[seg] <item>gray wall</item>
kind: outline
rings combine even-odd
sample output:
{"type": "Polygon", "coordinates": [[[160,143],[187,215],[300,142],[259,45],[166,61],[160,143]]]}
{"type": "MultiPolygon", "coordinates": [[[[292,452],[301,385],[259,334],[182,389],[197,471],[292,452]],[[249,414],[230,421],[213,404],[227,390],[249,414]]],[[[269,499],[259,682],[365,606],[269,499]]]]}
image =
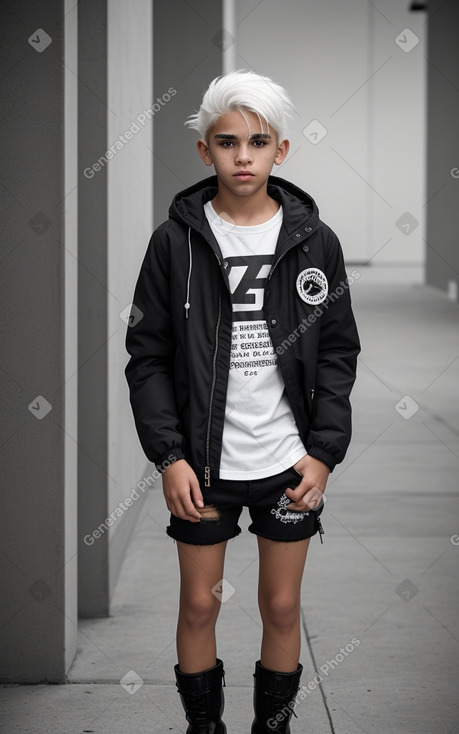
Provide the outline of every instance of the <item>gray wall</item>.
{"type": "Polygon", "coordinates": [[[76,227],[77,190],[76,171],[76,28],[70,3],[56,0],[46,4],[23,0],[1,4],[8,31],[3,37],[2,64],[2,205],[3,219],[2,260],[0,289],[4,302],[1,321],[2,335],[1,379],[3,399],[1,433],[2,510],[0,514],[0,544],[2,559],[2,598],[0,628],[0,678],[5,681],[63,681],[76,649],[77,625],[76,584],[76,446],[76,262],[77,252],[76,227]]]}
{"type": "Polygon", "coordinates": [[[232,41],[222,29],[223,21],[222,3],[209,0],[191,3],[184,0],[168,0],[168,2],[154,2],[154,98],[160,98],[171,87],[176,90],[176,96],[154,116],[154,146],[153,150],[154,166],[155,227],[167,218],[168,209],[174,194],[197,181],[213,174],[213,169],[206,168],[198,156],[196,148],[197,134],[183,126],[186,118],[198,108],[205,90],[212,79],[222,74],[222,50],[232,41]]]}
{"type": "Polygon", "coordinates": [[[459,281],[459,136],[459,46],[457,36],[459,25],[459,3],[439,0],[429,0],[428,49],[428,193],[427,220],[426,275],[427,283],[450,292],[450,297],[456,301],[459,281]]]}
{"type": "Polygon", "coordinates": [[[128,357],[124,344],[126,329],[125,313],[132,299],[136,276],[152,230],[152,120],[146,115],[139,119],[152,106],[152,0],[136,0],[128,4],[119,0],[79,3],[79,242],[79,507],[79,614],[85,617],[101,617],[109,614],[111,596],[136,519],[146,494],[141,492],[133,503],[129,497],[138,482],[151,471],[140,447],[130,409],[124,369],[128,357]]]}
{"type": "MultiPolygon", "coordinates": [[[[152,154],[153,132],[153,87],[152,0],[111,0],[108,4],[108,138],[110,146],[122,136],[127,142],[108,163],[108,240],[107,244],[108,272],[108,335],[108,512],[112,513],[118,507],[125,505],[126,509],[109,528],[109,592],[111,597],[130,537],[146,493],[134,491],[137,483],[154,469],[143,453],[135,429],[124,371],[128,356],[125,347],[126,325],[126,311],[132,301],[135,282],[153,227],[153,158],[152,154]],[[129,53],[119,52],[123,48],[129,49],[129,53]],[[132,134],[125,138],[127,130],[132,134]]],[[[160,483],[156,482],[153,491],[157,491],[160,483]]]]}
{"type": "Polygon", "coordinates": [[[64,681],[77,649],[77,588],[81,616],[109,615],[111,593],[145,494],[137,491],[135,501],[128,501],[140,480],[151,473],[135,433],[123,371],[127,360],[124,344],[126,325],[124,312],[131,301],[136,275],[152,229],[152,122],[148,118],[134,139],[126,137],[122,150],[104,160],[107,151],[143,110],[152,106],[152,0],[136,0],[128,6],[119,0],[78,3],[68,0],[39,4],[26,0],[2,4],[2,17],[7,28],[2,54],[2,200],[3,223],[1,289],[3,300],[1,376],[3,397],[0,451],[3,496],[0,531],[2,605],[0,615],[0,679],[9,682],[64,681]],[[106,522],[123,503],[123,513],[106,522]]]}
{"type": "Polygon", "coordinates": [[[280,168],[274,167],[273,173],[293,181],[314,196],[325,221],[337,231],[348,260],[378,263],[421,263],[424,255],[425,155],[425,61],[424,57],[425,13],[409,13],[410,0],[374,0],[368,3],[357,0],[290,0],[280,3],[275,0],[235,0],[237,45],[235,63],[238,68],[251,68],[276,80],[290,91],[297,109],[290,126],[291,152],[280,168]],[[406,52],[395,41],[406,27],[420,40],[406,52]],[[396,223],[407,210],[418,222],[418,226],[407,235],[396,223]],[[318,122],[327,133],[315,143],[307,135],[308,126],[318,122]]]}

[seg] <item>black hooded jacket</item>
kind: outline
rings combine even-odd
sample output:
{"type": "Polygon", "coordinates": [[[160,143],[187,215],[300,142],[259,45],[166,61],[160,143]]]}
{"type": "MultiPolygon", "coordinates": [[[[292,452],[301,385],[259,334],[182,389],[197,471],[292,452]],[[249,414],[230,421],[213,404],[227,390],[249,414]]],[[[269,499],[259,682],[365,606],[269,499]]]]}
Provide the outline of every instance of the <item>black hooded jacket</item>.
{"type": "MultiPolygon", "coordinates": [[[[168,461],[185,458],[208,487],[219,472],[231,347],[232,309],[228,278],[222,254],[205,216],[203,205],[217,194],[217,178],[213,176],[179,193],[170,207],[169,220],[158,227],[151,238],[138,278],[126,340],[126,347],[131,356],[126,371],[132,408],[139,437],[146,456],[160,468],[168,461]]],[[[325,463],[331,469],[344,458],[351,436],[351,410],[349,397],[355,378],[359,341],[353,314],[341,247],[335,234],[319,218],[317,206],[311,197],[294,185],[278,177],[269,176],[267,193],[283,206],[283,220],[264,294],[264,314],[300,437],[309,454],[325,463]],[[314,292],[320,291],[324,275],[328,284],[328,296],[324,290],[313,297],[301,295],[302,283],[318,272],[318,285],[312,283],[314,292]]]]}

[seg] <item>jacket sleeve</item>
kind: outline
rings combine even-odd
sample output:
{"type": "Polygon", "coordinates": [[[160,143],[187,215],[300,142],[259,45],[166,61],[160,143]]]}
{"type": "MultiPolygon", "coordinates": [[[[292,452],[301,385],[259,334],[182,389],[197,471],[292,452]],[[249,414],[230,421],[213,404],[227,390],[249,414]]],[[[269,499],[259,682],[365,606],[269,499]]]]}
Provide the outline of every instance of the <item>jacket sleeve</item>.
{"type": "Polygon", "coordinates": [[[173,379],[175,351],[170,304],[170,250],[164,246],[161,235],[156,231],[152,237],[142,264],[135,290],[131,317],[126,336],[126,349],[131,356],[125,370],[130,392],[130,400],[141,445],[148,459],[160,467],[165,460],[172,461],[185,457],[184,448],[185,441],[180,431],[173,379]]]}
{"type": "Polygon", "coordinates": [[[325,272],[328,282],[328,296],[325,302],[318,307],[323,311],[320,320],[320,331],[314,393],[312,408],[311,424],[306,447],[309,454],[325,463],[331,470],[344,459],[351,437],[351,407],[349,398],[356,376],[357,357],[360,351],[360,343],[351,305],[351,301],[341,246],[336,236],[330,231],[327,241],[325,272]]]}

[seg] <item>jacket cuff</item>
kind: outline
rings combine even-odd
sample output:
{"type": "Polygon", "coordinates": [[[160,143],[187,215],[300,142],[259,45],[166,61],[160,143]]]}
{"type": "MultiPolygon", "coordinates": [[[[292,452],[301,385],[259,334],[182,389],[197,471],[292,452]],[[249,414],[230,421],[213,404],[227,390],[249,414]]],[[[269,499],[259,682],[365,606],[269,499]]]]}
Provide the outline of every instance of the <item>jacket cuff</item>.
{"type": "Polygon", "coordinates": [[[176,461],[180,459],[185,459],[185,453],[181,448],[177,446],[172,448],[159,457],[154,460],[155,465],[159,472],[163,471],[176,461]]]}
{"type": "Polygon", "coordinates": [[[313,457],[323,462],[330,470],[331,473],[338,462],[335,457],[326,451],[317,446],[311,446],[307,448],[308,454],[313,457]]]}

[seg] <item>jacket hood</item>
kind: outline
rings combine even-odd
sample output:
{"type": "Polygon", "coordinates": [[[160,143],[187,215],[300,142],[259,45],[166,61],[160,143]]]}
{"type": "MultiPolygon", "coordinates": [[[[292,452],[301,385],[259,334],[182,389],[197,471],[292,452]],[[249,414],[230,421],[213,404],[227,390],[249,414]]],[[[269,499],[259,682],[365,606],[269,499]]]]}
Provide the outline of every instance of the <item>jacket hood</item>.
{"type": "MultiPolygon", "coordinates": [[[[316,204],[312,197],[295,185],[281,178],[274,176],[268,176],[268,194],[282,205],[284,213],[284,224],[288,233],[293,232],[307,221],[310,227],[314,230],[319,222],[319,212],[316,204]]],[[[205,179],[178,193],[174,198],[169,210],[170,218],[196,230],[201,231],[205,225],[206,219],[203,207],[206,202],[214,198],[217,193],[218,187],[217,175],[205,179]]]]}

